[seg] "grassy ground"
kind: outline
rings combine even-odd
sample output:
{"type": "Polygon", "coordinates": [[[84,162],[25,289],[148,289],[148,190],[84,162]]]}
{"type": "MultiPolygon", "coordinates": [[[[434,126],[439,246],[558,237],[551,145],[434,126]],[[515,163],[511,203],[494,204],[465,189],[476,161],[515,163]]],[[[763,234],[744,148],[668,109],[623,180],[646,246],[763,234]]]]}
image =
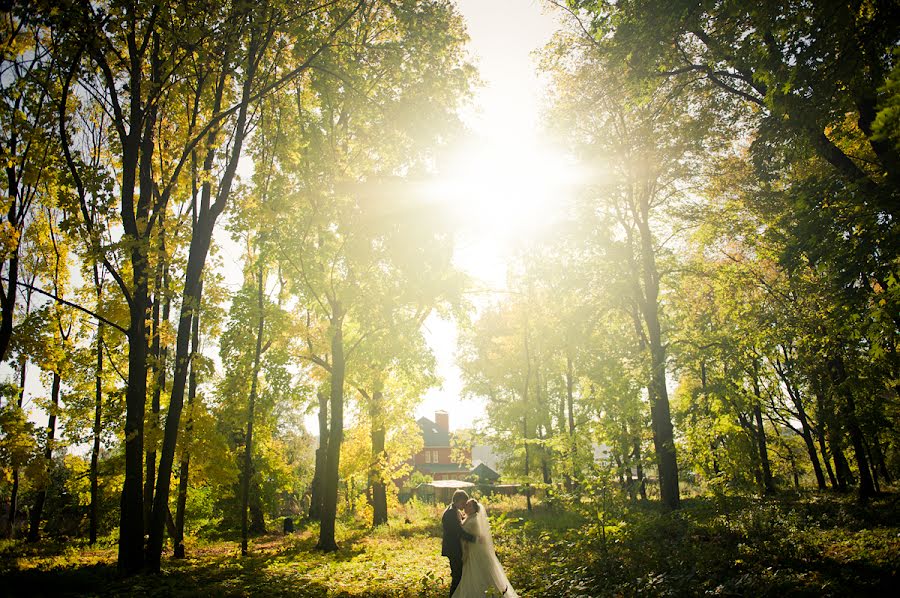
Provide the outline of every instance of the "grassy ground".
{"type": "MultiPolygon", "coordinates": [[[[654,504],[606,503],[602,512],[592,504],[557,506],[540,505],[529,515],[522,502],[488,503],[498,555],[515,587],[523,597],[744,595],[749,596],[807,596],[891,595],[900,567],[900,500],[891,494],[863,508],[847,497],[812,495],[768,501],[748,499],[689,499],[678,513],[665,513],[654,504]]],[[[187,560],[164,559],[162,575],[120,578],[115,571],[115,546],[111,544],[92,550],[76,542],[29,545],[9,542],[0,546],[0,594],[12,596],[122,596],[127,595],[170,596],[429,597],[446,596],[449,578],[448,562],[440,556],[440,507],[414,506],[395,515],[389,526],[374,531],[359,523],[343,522],[338,527],[339,552],[325,555],[314,550],[318,527],[305,525],[292,535],[273,534],[254,540],[250,556],[241,559],[237,542],[221,540],[187,544],[187,560]]]]}

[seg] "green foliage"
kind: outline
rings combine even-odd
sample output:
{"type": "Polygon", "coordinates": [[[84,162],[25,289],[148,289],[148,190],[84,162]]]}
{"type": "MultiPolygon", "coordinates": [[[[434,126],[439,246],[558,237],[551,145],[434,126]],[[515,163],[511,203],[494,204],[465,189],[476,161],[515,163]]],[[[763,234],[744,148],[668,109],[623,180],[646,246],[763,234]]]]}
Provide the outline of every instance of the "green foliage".
{"type": "MultiPolygon", "coordinates": [[[[569,509],[539,505],[529,515],[521,498],[486,502],[497,554],[516,590],[523,596],[559,597],[635,595],[674,596],[715,594],[792,595],[852,594],[862,589],[875,594],[888,592],[895,582],[898,564],[897,503],[894,494],[865,507],[834,495],[805,495],[793,499],[767,500],[729,499],[723,502],[704,499],[686,499],[681,512],[666,512],[648,503],[608,512],[604,533],[597,521],[595,501],[584,500],[581,507],[569,509]]],[[[187,561],[166,560],[164,576],[121,579],[115,574],[113,542],[92,551],[76,543],[36,547],[11,542],[0,545],[0,579],[12,594],[61,591],[111,594],[140,592],[153,596],[188,596],[199,592],[231,594],[323,596],[438,597],[446,594],[450,570],[440,554],[440,505],[426,505],[413,501],[391,514],[390,524],[371,530],[367,524],[338,521],[339,552],[329,556],[314,550],[315,530],[305,526],[290,536],[272,535],[258,539],[252,555],[238,559],[236,543],[220,541],[189,545],[198,557],[187,561]]]]}
{"type": "Polygon", "coordinates": [[[37,427],[28,419],[24,410],[17,406],[15,402],[9,399],[18,398],[19,389],[5,383],[0,389],[5,396],[4,403],[0,409],[0,464],[4,485],[9,483],[12,469],[27,466],[37,455],[37,427]]]}

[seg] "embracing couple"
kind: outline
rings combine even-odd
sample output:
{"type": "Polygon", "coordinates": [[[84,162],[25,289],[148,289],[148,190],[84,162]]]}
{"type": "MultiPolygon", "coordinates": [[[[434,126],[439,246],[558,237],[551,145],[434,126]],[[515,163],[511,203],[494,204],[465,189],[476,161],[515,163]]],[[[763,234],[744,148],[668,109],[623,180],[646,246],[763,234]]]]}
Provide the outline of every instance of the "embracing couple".
{"type": "Polygon", "coordinates": [[[447,508],[442,517],[443,538],[441,554],[449,559],[452,579],[450,590],[451,598],[482,598],[487,593],[505,598],[519,598],[510,584],[495,554],[487,517],[484,507],[474,499],[470,499],[465,491],[457,490],[453,496],[451,505],[447,508]]]}

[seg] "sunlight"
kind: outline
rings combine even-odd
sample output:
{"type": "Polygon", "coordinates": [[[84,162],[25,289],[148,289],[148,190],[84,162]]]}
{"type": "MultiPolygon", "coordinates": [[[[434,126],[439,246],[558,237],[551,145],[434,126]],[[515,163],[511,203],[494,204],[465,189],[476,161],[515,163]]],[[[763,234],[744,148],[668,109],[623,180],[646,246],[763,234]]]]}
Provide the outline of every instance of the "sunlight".
{"type": "MultiPolygon", "coordinates": [[[[475,306],[494,297],[505,288],[507,265],[514,250],[530,243],[566,212],[566,207],[579,180],[579,173],[570,159],[549,144],[542,144],[534,133],[524,135],[509,131],[486,140],[471,141],[450,155],[441,168],[439,177],[428,186],[429,200],[445,203],[450,214],[461,222],[461,231],[455,247],[454,258],[457,267],[475,279],[474,293],[468,298],[475,306]]],[[[437,358],[437,372],[443,381],[442,386],[429,389],[417,409],[417,416],[431,417],[436,409],[449,411],[451,429],[472,428],[484,414],[484,399],[462,400],[463,384],[455,360],[457,333],[456,324],[434,315],[426,322],[426,337],[437,358]]]]}
{"type": "Polygon", "coordinates": [[[453,157],[437,185],[437,194],[443,199],[454,203],[463,216],[471,220],[474,229],[489,236],[507,237],[528,231],[545,223],[559,205],[572,179],[572,172],[563,155],[549,146],[541,147],[532,139],[522,138],[488,139],[480,143],[470,143],[453,157]]]}
{"type": "Polygon", "coordinates": [[[457,266],[492,286],[505,283],[505,262],[511,250],[532,238],[562,215],[578,177],[573,165],[562,152],[548,143],[543,143],[533,134],[517,134],[510,131],[472,140],[459,148],[441,165],[438,179],[432,183],[429,194],[434,200],[447,203],[451,214],[462,222],[462,231],[456,254],[457,266]]]}
{"type": "MultiPolygon", "coordinates": [[[[484,84],[476,92],[471,110],[462,115],[470,134],[469,138],[436,161],[437,176],[425,193],[433,201],[444,203],[450,214],[461,222],[454,253],[454,265],[474,279],[474,287],[468,298],[476,306],[493,298],[506,287],[507,264],[516,246],[531,242],[538,233],[562,213],[577,178],[572,165],[558,149],[539,137],[541,85],[531,53],[544,45],[556,29],[556,19],[543,12],[539,4],[530,0],[458,0],[457,4],[466,19],[472,55],[484,84]]],[[[456,362],[457,324],[432,316],[426,323],[426,335],[437,360],[437,374],[443,381],[442,386],[428,390],[416,410],[416,417],[431,417],[438,408],[449,412],[451,429],[466,429],[478,424],[485,414],[483,399],[463,399],[463,381],[456,362]]]]}

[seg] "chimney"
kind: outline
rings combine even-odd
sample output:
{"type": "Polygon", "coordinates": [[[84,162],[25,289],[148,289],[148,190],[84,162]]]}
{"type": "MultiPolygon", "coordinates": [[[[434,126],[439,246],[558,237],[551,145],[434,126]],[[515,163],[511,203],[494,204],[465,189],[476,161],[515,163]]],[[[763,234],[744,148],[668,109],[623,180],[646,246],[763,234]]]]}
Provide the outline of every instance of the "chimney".
{"type": "Polygon", "coordinates": [[[449,416],[447,412],[440,410],[435,412],[435,422],[436,426],[439,431],[449,433],[449,416]]]}

